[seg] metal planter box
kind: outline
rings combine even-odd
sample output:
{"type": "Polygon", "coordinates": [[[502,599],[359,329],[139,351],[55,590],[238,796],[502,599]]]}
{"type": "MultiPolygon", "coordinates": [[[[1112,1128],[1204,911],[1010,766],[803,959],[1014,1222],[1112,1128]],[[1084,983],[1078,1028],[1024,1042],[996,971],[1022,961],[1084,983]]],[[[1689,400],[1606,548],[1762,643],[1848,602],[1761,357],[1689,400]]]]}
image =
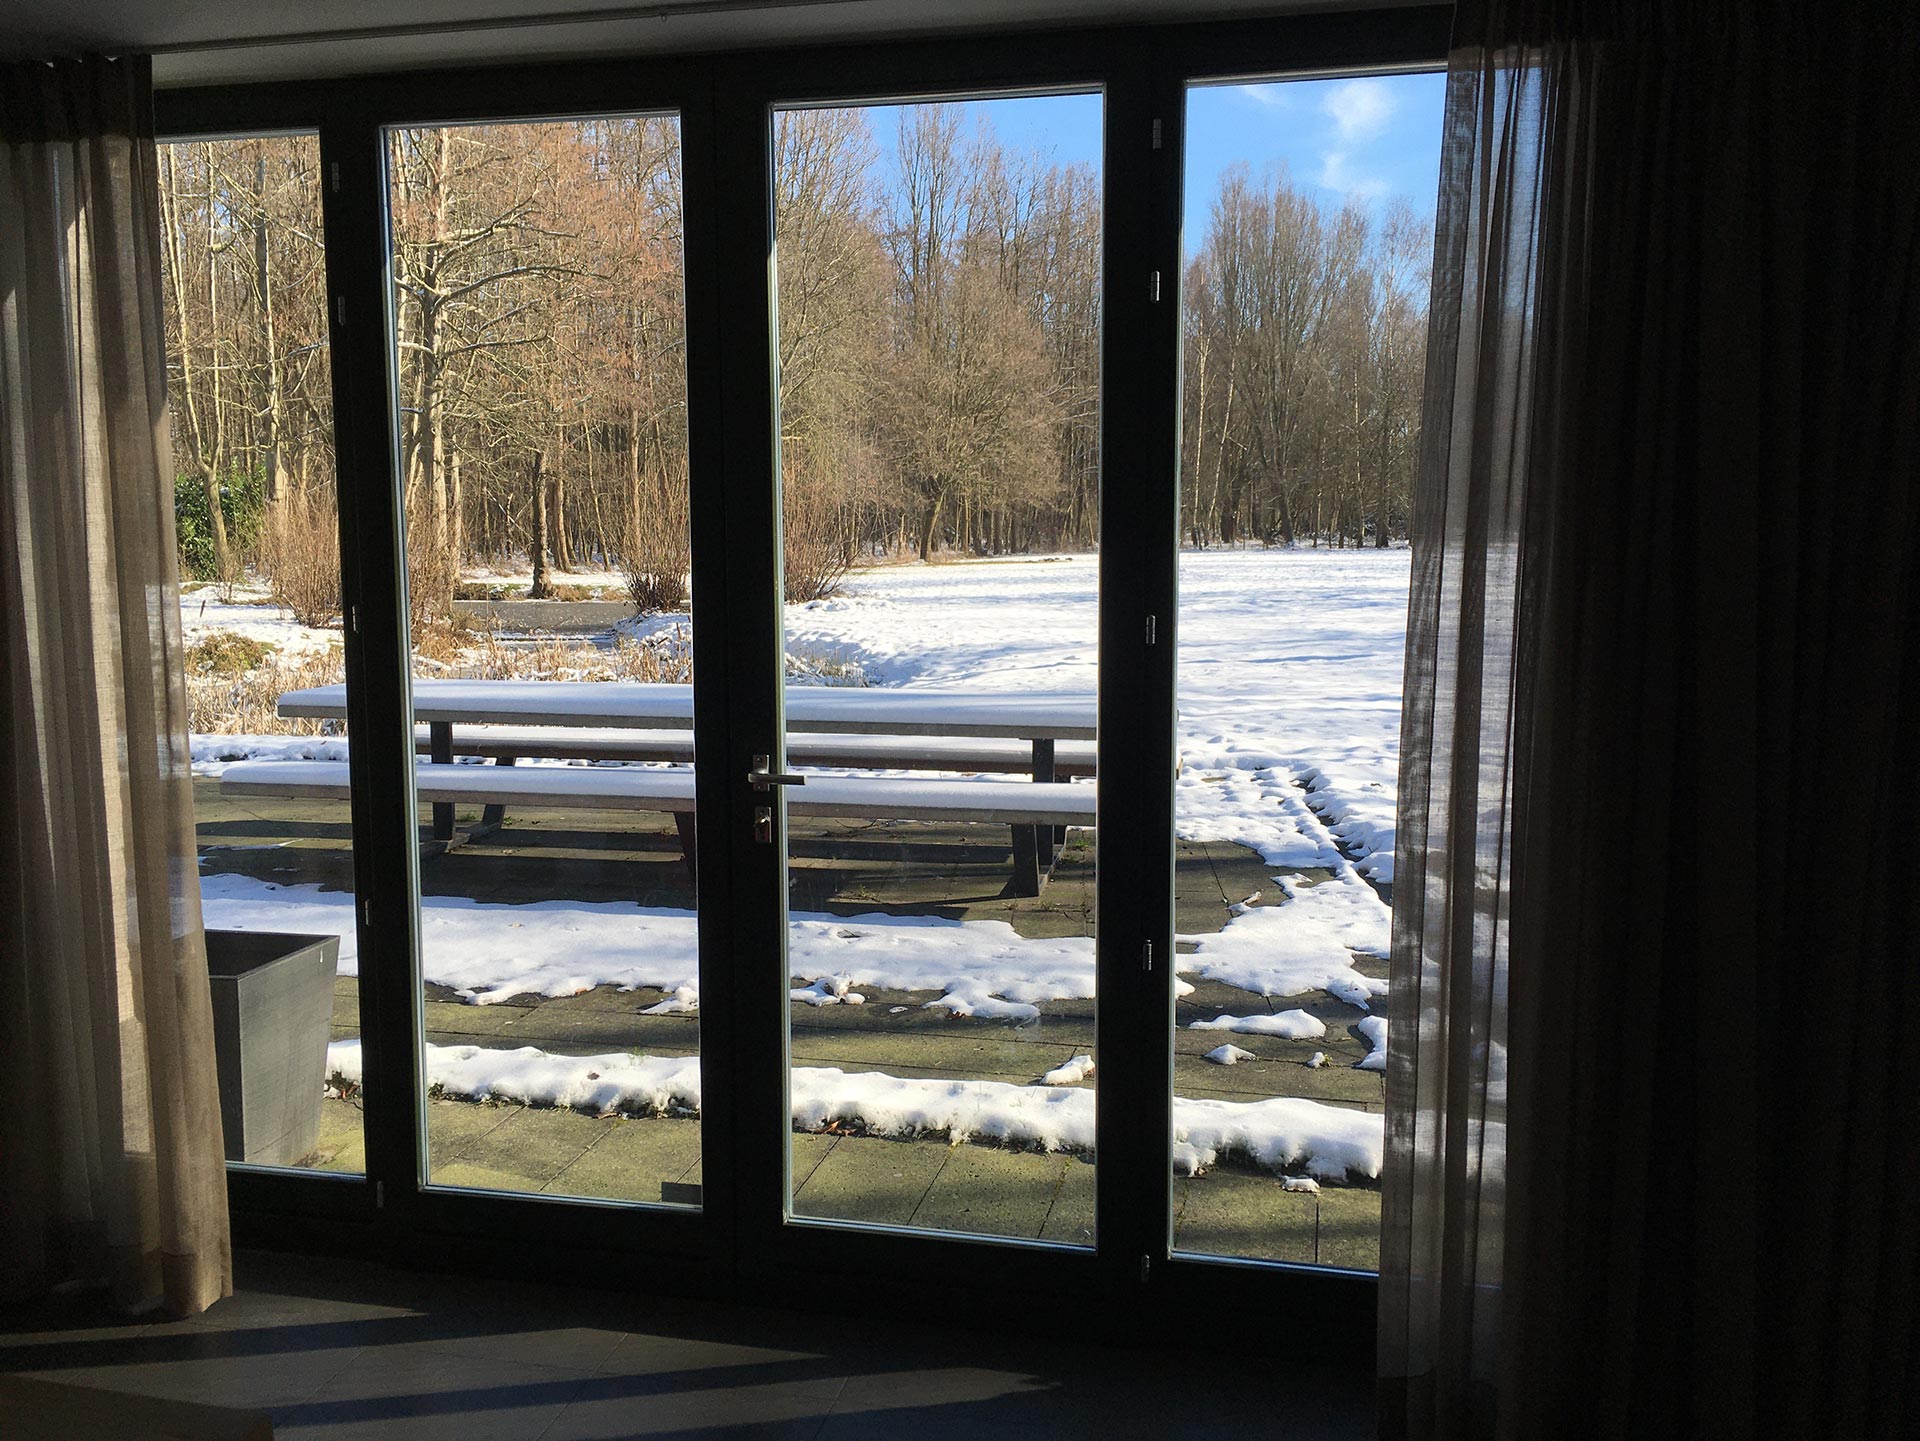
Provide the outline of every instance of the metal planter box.
{"type": "Polygon", "coordinates": [[[321,1113],[339,942],[338,936],[209,929],[205,934],[213,1008],[220,1105],[226,1160],[268,1165],[294,1165],[315,1149],[321,1113]]]}

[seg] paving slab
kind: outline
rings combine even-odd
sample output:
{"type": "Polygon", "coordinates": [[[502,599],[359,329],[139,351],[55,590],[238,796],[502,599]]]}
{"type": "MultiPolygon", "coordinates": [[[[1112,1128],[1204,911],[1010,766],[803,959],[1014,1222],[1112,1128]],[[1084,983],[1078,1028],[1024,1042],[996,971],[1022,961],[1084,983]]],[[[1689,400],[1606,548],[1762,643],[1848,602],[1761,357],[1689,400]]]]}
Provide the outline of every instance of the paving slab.
{"type": "Polygon", "coordinates": [[[435,1165],[462,1159],[468,1150],[505,1122],[517,1107],[467,1101],[430,1099],[425,1107],[431,1158],[435,1165]]]}
{"type": "Polygon", "coordinates": [[[1380,1191],[1365,1188],[1323,1187],[1317,1200],[1319,1228],[1315,1261],[1321,1265],[1377,1272],[1379,1266],[1381,1199],[1380,1191]]]}
{"type": "Polygon", "coordinates": [[[807,1183],[820,1162],[830,1153],[839,1138],[831,1134],[790,1131],[789,1168],[793,1192],[797,1194],[807,1183]]]}
{"type": "Polygon", "coordinates": [[[1175,1249],[1197,1254],[1310,1263],[1314,1260],[1314,1196],[1284,1191],[1276,1178],[1241,1173],[1222,1168],[1187,1180],[1181,1188],[1183,1201],[1174,1232],[1175,1249]]]}
{"type": "Polygon", "coordinates": [[[943,1142],[914,1142],[872,1137],[841,1136],[797,1190],[793,1199],[794,1214],[813,1218],[860,1221],[878,1224],[906,1225],[911,1221],[931,1185],[954,1149],[943,1142]]]}
{"type": "Polygon", "coordinates": [[[329,1097],[322,1100],[320,1124],[312,1168],[343,1174],[365,1174],[364,1114],[358,1103],[329,1097]]]}
{"type": "Polygon", "coordinates": [[[1061,1182],[1040,1233],[1040,1239],[1066,1244],[1089,1246],[1094,1244],[1096,1232],[1095,1185],[1097,1167],[1090,1156],[1076,1155],[1068,1158],[1061,1174],[1061,1182]]]}
{"type": "Polygon", "coordinates": [[[909,1223],[917,1228],[1030,1239],[1039,1238],[1063,1183],[1066,1155],[969,1144],[951,1148],[947,1164],[940,1170],[909,1223]]]}
{"type": "Polygon", "coordinates": [[[694,1118],[656,1117],[608,1121],[600,1138],[541,1187],[548,1194],[607,1199],[661,1202],[663,1183],[683,1184],[700,1162],[702,1143],[700,1122],[694,1118]]]}

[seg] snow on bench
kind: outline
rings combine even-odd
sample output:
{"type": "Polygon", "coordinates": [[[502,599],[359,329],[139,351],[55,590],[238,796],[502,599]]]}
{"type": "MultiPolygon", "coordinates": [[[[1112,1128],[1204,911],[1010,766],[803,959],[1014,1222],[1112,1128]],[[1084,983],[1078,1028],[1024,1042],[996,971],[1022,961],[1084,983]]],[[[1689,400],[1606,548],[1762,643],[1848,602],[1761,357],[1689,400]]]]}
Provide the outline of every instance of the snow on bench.
{"type": "MultiPolygon", "coordinates": [[[[793,766],[996,773],[1030,773],[1033,764],[1031,743],[1017,739],[862,734],[798,733],[788,739],[787,760],[793,766]]],[[[567,759],[691,763],[694,744],[691,730],[475,725],[454,730],[451,743],[452,754],[511,759],[567,759]]],[[[1096,768],[1096,745],[1089,741],[1060,741],[1053,752],[1056,777],[1092,776],[1096,768]]],[[[416,751],[427,754],[432,742],[427,726],[416,726],[416,751]]]]}
{"type": "MultiPolygon", "coordinates": [[[[876,776],[810,776],[805,786],[787,791],[788,813],[806,817],[1007,824],[1012,828],[1016,894],[1036,896],[1054,853],[1051,827],[1094,825],[1097,788],[1089,785],[976,778],[941,780],[876,776]]],[[[695,807],[694,774],[690,769],[661,770],[626,766],[495,766],[426,764],[415,767],[418,802],[483,804],[488,807],[578,808],[664,812],[676,815],[689,864],[693,858],[692,813],[695,807]]],[[[230,765],[219,778],[221,794],[289,799],[339,799],[349,794],[348,767],[335,762],[247,761],[230,765]]]]}
{"type": "MultiPolygon", "coordinates": [[[[784,705],[789,732],[1071,740],[1093,740],[1097,732],[1094,695],[983,691],[957,688],[883,688],[786,686],[784,705]]],[[[530,681],[427,679],[412,683],[414,719],[421,722],[586,727],[599,726],[688,727],[693,721],[692,685],[628,682],[530,681]]],[[[282,718],[344,718],[347,710],[344,684],[286,692],[277,706],[282,718]]]]}

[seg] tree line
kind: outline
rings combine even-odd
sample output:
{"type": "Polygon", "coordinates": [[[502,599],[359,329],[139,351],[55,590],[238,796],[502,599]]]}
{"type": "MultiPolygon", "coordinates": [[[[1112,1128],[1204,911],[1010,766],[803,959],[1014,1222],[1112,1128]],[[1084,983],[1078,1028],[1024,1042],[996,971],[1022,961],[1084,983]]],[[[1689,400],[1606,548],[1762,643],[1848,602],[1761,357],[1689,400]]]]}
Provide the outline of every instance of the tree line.
{"type": "MultiPolygon", "coordinates": [[[[849,567],[879,556],[1086,549],[1097,544],[1101,210],[1093,167],[1007,146],[960,106],[783,111],[772,132],[781,461],[789,599],[826,595],[849,567]]],[[[688,486],[679,129],[670,116],[395,130],[388,151],[399,456],[416,624],[444,619],[465,571],[532,562],[536,592],[559,570],[619,569],[643,610],[686,605],[688,486]]],[[[1425,228],[1406,209],[1328,211],[1277,174],[1260,179],[1229,173],[1186,277],[1183,527],[1191,543],[1377,541],[1403,534],[1421,383],[1425,228]]],[[[160,180],[170,386],[183,562],[195,573],[228,577],[255,563],[296,607],[320,615],[337,602],[331,410],[317,149],[309,136],[163,146],[160,180]]]]}

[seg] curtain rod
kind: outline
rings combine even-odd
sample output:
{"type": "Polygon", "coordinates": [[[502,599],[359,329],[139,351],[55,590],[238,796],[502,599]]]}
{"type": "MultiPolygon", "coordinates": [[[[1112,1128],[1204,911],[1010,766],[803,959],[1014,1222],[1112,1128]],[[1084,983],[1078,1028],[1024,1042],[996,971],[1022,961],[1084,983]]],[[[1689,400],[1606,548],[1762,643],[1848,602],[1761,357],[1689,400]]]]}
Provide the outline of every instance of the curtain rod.
{"type": "Polygon", "coordinates": [[[432,21],[167,43],[145,47],[148,54],[161,55],[392,39],[643,20],[667,20],[683,16],[744,13],[824,6],[869,6],[877,0],[658,0],[651,4],[583,9],[535,15],[510,15],[462,20],[432,21]]]}

